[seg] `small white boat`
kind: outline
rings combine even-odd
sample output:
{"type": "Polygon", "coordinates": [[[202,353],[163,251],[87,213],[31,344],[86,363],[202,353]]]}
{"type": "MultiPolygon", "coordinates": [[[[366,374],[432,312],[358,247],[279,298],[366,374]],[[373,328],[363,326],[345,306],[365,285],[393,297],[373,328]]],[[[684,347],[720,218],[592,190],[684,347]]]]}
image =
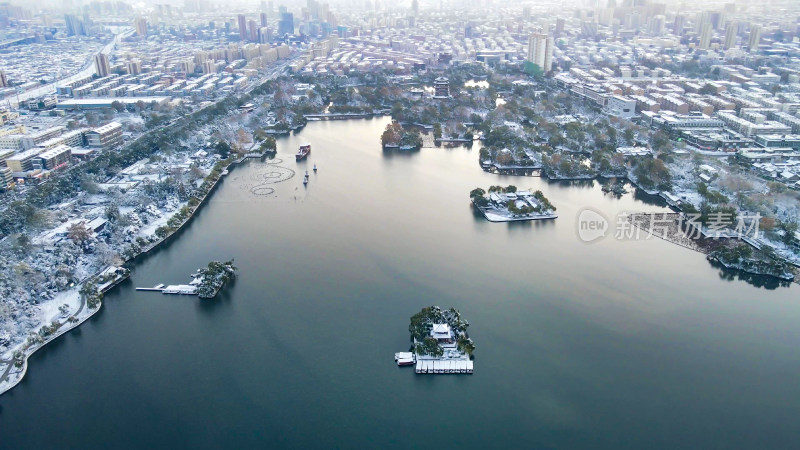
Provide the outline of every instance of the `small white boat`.
{"type": "Polygon", "coordinates": [[[415,365],[416,363],[416,358],[414,353],[408,352],[399,352],[395,354],[395,360],[398,366],[415,365]]]}

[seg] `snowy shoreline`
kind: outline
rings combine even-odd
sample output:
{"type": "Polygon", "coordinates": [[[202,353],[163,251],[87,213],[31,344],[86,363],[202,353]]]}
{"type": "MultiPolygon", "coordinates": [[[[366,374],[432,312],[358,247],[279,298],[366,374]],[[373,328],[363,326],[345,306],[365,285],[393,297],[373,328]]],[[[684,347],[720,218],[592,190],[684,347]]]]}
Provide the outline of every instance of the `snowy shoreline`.
{"type": "MultiPolygon", "coordinates": [[[[783,281],[794,282],[800,284],[800,279],[793,274],[789,273],[776,274],[751,268],[744,263],[734,264],[728,263],[713,255],[713,251],[705,246],[698,245],[695,241],[688,236],[678,224],[680,214],[676,213],[638,213],[629,215],[627,219],[632,225],[650,235],[687,249],[706,255],[706,259],[712,262],[716,263],[729,270],[737,271],[752,275],[775,278],[783,281]],[[667,229],[660,229],[661,234],[650,229],[650,217],[658,214],[662,214],[662,218],[671,218],[670,225],[667,229]]],[[[752,246],[750,242],[742,241],[752,246]]]]}
{"type": "MultiPolygon", "coordinates": [[[[29,347],[25,350],[22,365],[16,372],[14,359],[8,360],[7,365],[3,367],[2,381],[0,381],[0,395],[10,390],[22,381],[27,372],[29,358],[48,344],[70,331],[76,328],[100,311],[102,304],[102,300],[95,308],[88,308],[85,304],[83,306],[77,322],[71,323],[68,322],[55,333],[46,340],[41,343],[29,347]]],[[[127,277],[119,280],[109,287],[109,290],[126,279],[127,277]]],[[[13,354],[19,348],[9,351],[13,354]]],[[[25,346],[23,342],[19,347],[25,346]]]]}
{"type": "MultiPolygon", "coordinates": [[[[79,307],[80,311],[76,317],[78,319],[75,323],[67,321],[52,335],[42,342],[29,346],[25,351],[21,368],[16,368],[13,354],[23,348],[27,341],[21,343],[5,352],[5,355],[13,355],[8,359],[0,360],[0,395],[4,394],[21,382],[27,372],[29,358],[39,350],[59,337],[76,328],[84,323],[102,308],[102,297],[108,292],[129,277],[129,275],[117,279],[109,285],[105,286],[100,293],[101,299],[95,308],[90,308],[78,292],[85,283],[101,275],[106,269],[92,275],[85,281],[71,290],[64,292],[64,296],[77,295],[81,304],[79,307]]],[[[125,260],[123,264],[133,262],[139,258],[148,256],[153,251],[168,243],[193,219],[195,215],[207,202],[210,197],[215,191],[219,183],[225,176],[220,174],[183,222],[168,234],[137,254],[125,260]]],[[[230,170],[243,160],[236,160],[231,162],[224,168],[230,170]]],[[[60,302],[55,298],[45,302],[49,305],[56,305],[60,302]]],[[[178,213],[178,208],[167,219],[178,213]]],[[[49,322],[44,320],[45,325],[49,322]]]]}
{"type": "MultiPolygon", "coordinates": [[[[124,264],[136,261],[138,259],[148,255],[154,250],[171,241],[173,237],[177,235],[188,223],[192,221],[194,217],[205,204],[216,189],[219,183],[225,176],[221,174],[209,188],[207,193],[200,199],[198,203],[184,221],[176,228],[171,232],[160,239],[154,242],[145,249],[143,249],[137,254],[127,259],[124,264]]],[[[243,158],[239,160],[232,161],[222,170],[231,170],[241,162],[247,160],[247,158],[243,158]]],[[[175,213],[179,212],[176,209],[175,213]]]]}

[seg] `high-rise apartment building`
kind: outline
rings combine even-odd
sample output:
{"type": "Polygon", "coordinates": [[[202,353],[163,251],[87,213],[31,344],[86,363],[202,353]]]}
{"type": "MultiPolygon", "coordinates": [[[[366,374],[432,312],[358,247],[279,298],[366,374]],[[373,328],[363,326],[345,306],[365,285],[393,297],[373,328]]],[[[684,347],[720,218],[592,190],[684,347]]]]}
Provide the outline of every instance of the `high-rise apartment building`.
{"type": "Polygon", "coordinates": [[[134,27],[138,36],[147,36],[147,19],[141,16],[134,19],[134,27]]]}
{"type": "Polygon", "coordinates": [[[676,14],[673,25],[673,33],[677,36],[682,36],[686,23],[686,16],[682,14],[676,14]]]}
{"type": "Polygon", "coordinates": [[[248,22],[248,35],[249,41],[254,42],[258,42],[258,30],[259,28],[255,20],[251,20],[249,21],[248,22]]]}
{"type": "Polygon", "coordinates": [[[725,16],[724,12],[720,11],[714,11],[710,13],[709,18],[714,28],[714,29],[721,30],[725,22],[725,16]]]}
{"type": "Polygon", "coordinates": [[[209,61],[211,60],[203,62],[201,66],[203,74],[217,73],[217,66],[215,62],[216,61],[209,61]]]}
{"type": "Polygon", "coordinates": [[[85,35],[87,34],[85,25],[83,21],[76,16],[72,14],[66,14],[65,17],[65,23],[67,34],[68,36],[72,36],[85,35]]]}
{"type": "Polygon", "coordinates": [[[126,66],[127,72],[128,74],[133,75],[137,75],[142,73],[142,65],[141,61],[137,60],[133,60],[135,61],[129,61],[126,66]]]}
{"type": "Polygon", "coordinates": [[[247,26],[246,19],[245,15],[241,14],[240,13],[237,17],[238,23],[238,28],[240,36],[240,39],[243,41],[247,40],[247,26]]]}
{"type": "Polygon", "coordinates": [[[761,27],[758,25],[751,25],[750,30],[748,45],[748,51],[752,52],[757,49],[760,43],[761,33],[761,27]]]}
{"type": "Polygon", "coordinates": [[[704,11],[698,14],[697,14],[696,18],[694,22],[694,32],[699,35],[702,31],[702,26],[706,23],[710,23],[710,14],[708,11],[704,11]]]}
{"type": "Polygon", "coordinates": [[[285,12],[281,14],[281,18],[278,25],[278,35],[281,36],[288,34],[290,35],[294,34],[294,18],[292,13],[285,12]]]}
{"type": "Polygon", "coordinates": [[[699,37],[699,49],[709,49],[712,36],[713,25],[709,22],[705,22],[707,23],[702,24],[701,31],[699,37]]]}
{"type": "Polygon", "coordinates": [[[110,73],[110,64],[109,59],[107,54],[99,53],[94,56],[94,62],[97,75],[101,77],[107,77],[110,73]]]}
{"type": "Polygon", "coordinates": [[[664,15],[656,15],[651,18],[650,23],[650,33],[654,35],[661,35],[664,33],[665,25],[665,20],[666,20],[664,15]]]}
{"type": "Polygon", "coordinates": [[[262,44],[266,44],[270,42],[271,30],[267,27],[261,27],[259,30],[258,42],[262,44]]]}
{"type": "Polygon", "coordinates": [[[549,72],[552,68],[552,59],[554,43],[553,38],[543,33],[534,33],[529,39],[528,60],[538,66],[545,72],[549,72]]]}
{"type": "Polygon", "coordinates": [[[729,49],[735,46],[738,32],[738,22],[732,21],[727,24],[726,30],[726,34],[724,44],[724,49],[729,49]]]}

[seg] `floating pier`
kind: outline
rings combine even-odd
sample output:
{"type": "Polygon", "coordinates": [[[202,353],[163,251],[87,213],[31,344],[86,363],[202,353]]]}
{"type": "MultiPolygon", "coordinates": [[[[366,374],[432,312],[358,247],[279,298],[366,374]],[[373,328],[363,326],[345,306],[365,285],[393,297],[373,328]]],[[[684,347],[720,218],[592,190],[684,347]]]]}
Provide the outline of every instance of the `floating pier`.
{"type": "Polygon", "coordinates": [[[136,291],[161,292],[162,294],[185,295],[197,295],[197,286],[193,284],[185,285],[166,285],[162,283],[152,287],[135,287],[136,291]]]}
{"type": "Polygon", "coordinates": [[[413,352],[399,352],[395,354],[395,361],[398,366],[415,366],[415,372],[418,374],[472,374],[474,369],[473,361],[468,359],[419,359],[413,352]]]}
{"type": "Polygon", "coordinates": [[[169,285],[164,288],[161,292],[164,294],[191,295],[197,295],[197,287],[193,285],[169,285]]]}
{"type": "Polygon", "coordinates": [[[417,360],[415,367],[415,372],[418,374],[472,374],[474,369],[474,364],[472,360],[429,360],[417,360]]]}

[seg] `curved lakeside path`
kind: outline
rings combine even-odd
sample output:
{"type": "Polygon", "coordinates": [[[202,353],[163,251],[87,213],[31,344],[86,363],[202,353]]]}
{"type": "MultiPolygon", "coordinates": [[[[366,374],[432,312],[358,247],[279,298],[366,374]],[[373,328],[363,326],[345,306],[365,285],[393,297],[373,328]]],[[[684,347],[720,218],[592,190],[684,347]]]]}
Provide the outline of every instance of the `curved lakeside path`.
{"type": "Polygon", "coordinates": [[[0,384],[4,383],[7,379],[11,368],[13,365],[13,360],[0,360],[1,363],[7,364],[6,368],[3,373],[0,377],[0,384]]]}
{"type": "MultiPolygon", "coordinates": [[[[17,385],[24,377],[27,371],[28,359],[39,350],[51,342],[75,328],[81,325],[99,311],[102,305],[101,301],[95,310],[91,314],[76,322],[70,323],[68,318],[62,323],[58,331],[40,344],[33,346],[33,350],[29,352],[30,346],[25,353],[22,368],[22,372],[16,381],[0,391],[0,395],[8,391],[17,385]]],[[[0,362],[8,364],[0,377],[0,385],[6,383],[11,375],[11,370],[15,365],[15,360],[0,360],[0,362]]],[[[67,317],[77,317],[83,311],[86,304],[86,298],[81,294],[79,306],[75,313],[67,317]]]]}

